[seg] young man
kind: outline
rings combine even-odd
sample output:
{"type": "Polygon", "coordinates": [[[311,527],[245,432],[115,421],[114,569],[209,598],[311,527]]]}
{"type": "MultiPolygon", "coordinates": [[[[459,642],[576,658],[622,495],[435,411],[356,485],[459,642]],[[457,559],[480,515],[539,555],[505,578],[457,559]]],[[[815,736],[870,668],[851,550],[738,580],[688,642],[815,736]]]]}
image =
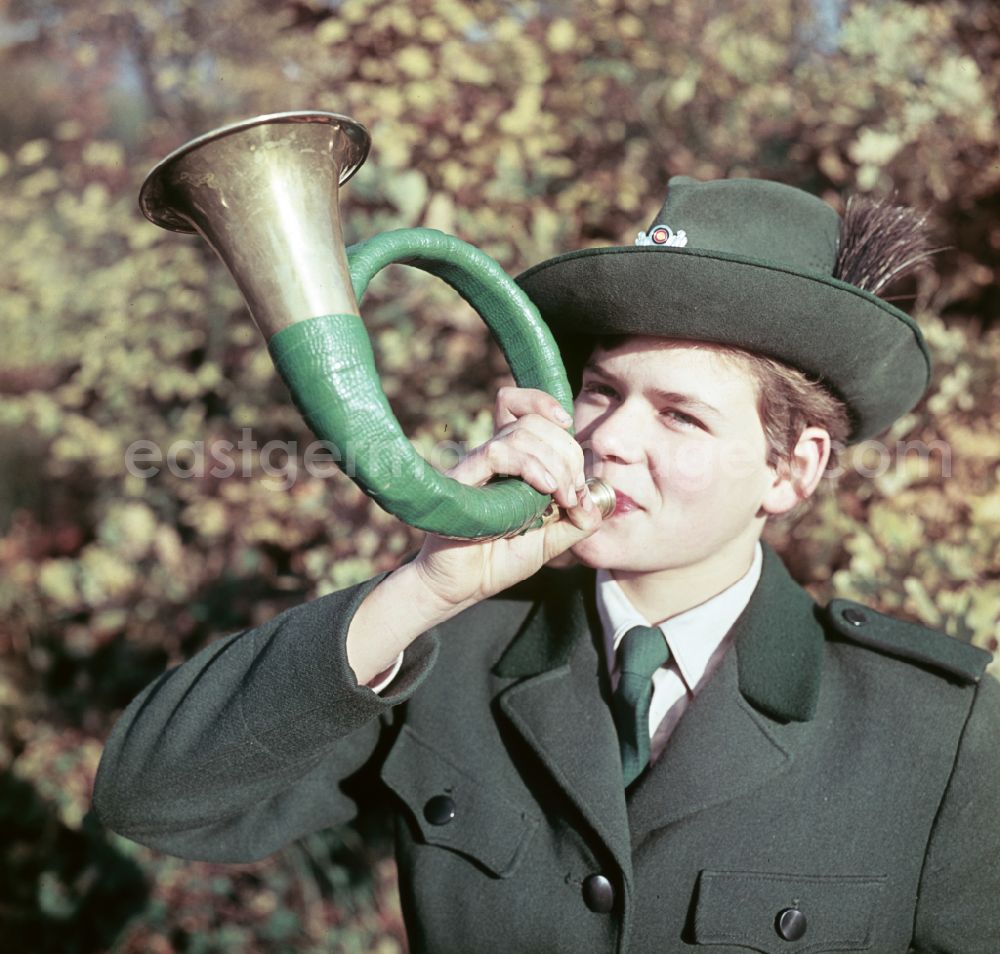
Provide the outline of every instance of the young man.
{"type": "MultiPolygon", "coordinates": [[[[834,439],[875,435],[915,403],[926,386],[929,368],[920,332],[909,318],[860,287],[889,261],[873,262],[828,205],[795,189],[751,180],[703,183],[676,178],[646,244],[563,255],[520,276],[581,377],[574,440],[556,402],[540,392],[506,388],[497,398],[497,436],[456,467],[457,479],[480,484],[497,472],[517,475],[558,500],[568,518],[518,538],[482,543],[427,539],[415,559],[391,573],[288,612],[258,629],[221,640],[150,686],[129,708],[107,743],[94,801],[106,824],[141,842],[185,857],[235,861],[261,857],[308,832],[352,818],[360,779],[377,778],[394,794],[401,890],[412,952],[684,951],[701,945],[727,951],[994,952],[1000,948],[1000,824],[991,803],[1000,787],[1000,686],[984,673],[989,654],[919,626],[897,622],[845,600],[819,608],[759,541],[765,521],[806,499],[820,480],[834,439]],[[615,486],[617,510],[603,522],[583,487],[589,472],[615,486]],[[569,550],[576,560],[570,569],[544,567],[569,550]]],[[[860,233],[870,239],[876,218],[862,216],[860,233]]]]}

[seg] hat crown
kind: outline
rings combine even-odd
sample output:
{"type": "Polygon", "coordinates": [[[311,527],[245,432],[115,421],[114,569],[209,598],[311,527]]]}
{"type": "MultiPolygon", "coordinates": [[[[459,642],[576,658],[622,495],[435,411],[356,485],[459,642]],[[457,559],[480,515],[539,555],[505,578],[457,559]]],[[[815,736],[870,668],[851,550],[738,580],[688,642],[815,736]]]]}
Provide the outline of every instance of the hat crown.
{"type": "Polygon", "coordinates": [[[685,231],[687,247],[740,256],[795,270],[832,275],[835,266],[841,218],[826,202],[797,188],[766,180],[752,179],[733,179],[702,182],[686,176],[676,176],[669,180],[666,200],[653,226],[664,224],[675,232],[685,231]]]}

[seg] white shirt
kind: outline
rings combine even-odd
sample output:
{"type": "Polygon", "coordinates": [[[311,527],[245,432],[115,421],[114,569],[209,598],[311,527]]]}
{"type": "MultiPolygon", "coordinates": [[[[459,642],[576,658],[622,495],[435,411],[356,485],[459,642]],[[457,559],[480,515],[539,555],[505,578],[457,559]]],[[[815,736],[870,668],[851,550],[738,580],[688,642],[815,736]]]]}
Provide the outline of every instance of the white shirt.
{"type": "MultiPolygon", "coordinates": [[[[759,580],[762,563],[762,549],[758,542],[750,568],[745,575],[717,595],[694,607],[658,624],[670,651],[670,660],[653,675],[653,692],[649,714],[649,729],[651,741],[651,761],[655,761],[662,752],[671,733],[684,712],[718,666],[731,644],[730,629],[746,606],[759,580]]],[[[634,607],[609,571],[599,570],[596,576],[596,602],[603,630],[606,658],[613,689],[618,683],[617,649],[626,632],[636,625],[651,625],[634,607]]]]}

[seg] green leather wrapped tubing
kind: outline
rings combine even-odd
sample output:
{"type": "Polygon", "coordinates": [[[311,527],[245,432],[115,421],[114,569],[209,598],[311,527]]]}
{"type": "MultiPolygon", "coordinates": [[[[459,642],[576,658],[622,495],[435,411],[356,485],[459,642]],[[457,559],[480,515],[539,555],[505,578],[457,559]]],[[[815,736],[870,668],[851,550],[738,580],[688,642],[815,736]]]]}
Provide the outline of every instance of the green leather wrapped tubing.
{"type": "MultiPolygon", "coordinates": [[[[320,439],[331,443],[340,452],[339,466],[379,505],[408,524],[433,533],[456,538],[488,538],[510,535],[537,526],[552,500],[518,479],[502,479],[480,488],[469,487],[439,473],[418,454],[400,428],[381,387],[368,334],[359,315],[328,315],[309,318],[279,331],[269,342],[271,356],[305,421],[320,439]]],[[[408,229],[386,232],[346,250],[356,297],[360,299],[374,274],[389,263],[414,265],[445,280],[480,313],[500,346],[519,386],[542,389],[551,394],[572,414],[572,394],[556,344],[534,305],[493,259],[465,242],[432,229],[408,229]]]]}

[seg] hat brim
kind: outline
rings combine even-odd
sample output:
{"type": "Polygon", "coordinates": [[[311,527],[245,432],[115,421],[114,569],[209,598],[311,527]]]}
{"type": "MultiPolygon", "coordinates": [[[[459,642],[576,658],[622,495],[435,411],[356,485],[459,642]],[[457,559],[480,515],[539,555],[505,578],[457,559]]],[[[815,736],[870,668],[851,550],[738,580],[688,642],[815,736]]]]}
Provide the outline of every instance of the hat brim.
{"type": "Polygon", "coordinates": [[[930,383],[931,361],[921,332],[911,317],[869,293],[825,275],[800,272],[733,255],[691,248],[638,246],[587,249],[558,256],[523,272],[516,280],[534,302],[562,348],[572,380],[595,336],[610,334],[649,335],[724,344],[778,359],[814,377],[846,404],[851,418],[851,444],[880,433],[917,403],[930,383]]]}

